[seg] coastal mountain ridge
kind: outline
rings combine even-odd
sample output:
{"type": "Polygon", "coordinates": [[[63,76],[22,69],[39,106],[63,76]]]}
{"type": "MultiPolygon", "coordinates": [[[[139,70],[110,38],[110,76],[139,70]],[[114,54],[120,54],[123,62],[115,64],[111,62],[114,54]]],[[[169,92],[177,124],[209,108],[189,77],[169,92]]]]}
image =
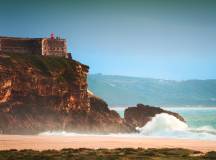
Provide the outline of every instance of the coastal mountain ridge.
{"type": "Polygon", "coordinates": [[[195,105],[204,106],[216,106],[216,80],[212,79],[208,80],[187,80],[181,81],[167,80],[148,78],[131,77],[127,76],[110,75],[94,74],[90,74],[88,78],[89,89],[93,92],[101,97],[108,102],[109,106],[124,105],[132,105],[138,102],[145,102],[146,104],[163,106],[161,105],[170,106],[197,106],[195,105]]]}

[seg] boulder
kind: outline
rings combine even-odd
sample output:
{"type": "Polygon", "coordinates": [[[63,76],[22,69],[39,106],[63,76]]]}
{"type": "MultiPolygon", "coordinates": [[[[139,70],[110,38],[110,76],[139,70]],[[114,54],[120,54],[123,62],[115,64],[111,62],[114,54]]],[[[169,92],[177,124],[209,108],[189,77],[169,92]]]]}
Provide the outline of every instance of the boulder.
{"type": "Polygon", "coordinates": [[[184,122],[185,122],[184,118],[177,113],[165,110],[158,107],[148,106],[150,105],[137,104],[137,106],[135,107],[129,107],[125,110],[124,115],[125,122],[129,125],[135,127],[142,127],[156,115],[156,114],[165,113],[169,114],[176,117],[178,119],[184,122]]]}

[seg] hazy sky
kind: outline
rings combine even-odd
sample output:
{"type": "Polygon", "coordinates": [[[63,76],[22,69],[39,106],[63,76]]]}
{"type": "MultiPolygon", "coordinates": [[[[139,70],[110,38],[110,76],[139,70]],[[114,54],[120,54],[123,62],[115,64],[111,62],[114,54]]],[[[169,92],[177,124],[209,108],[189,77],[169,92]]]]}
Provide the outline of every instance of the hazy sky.
{"type": "Polygon", "coordinates": [[[69,51],[72,52],[74,58],[90,66],[90,73],[99,73],[117,75],[125,75],[143,77],[147,77],[182,80],[183,79],[216,79],[216,1],[204,0],[111,0],[70,0],[49,1],[43,0],[44,2],[17,0],[10,0],[4,1],[0,0],[0,35],[30,37],[47,37],[52,32],[68,40],[69,51]]]}

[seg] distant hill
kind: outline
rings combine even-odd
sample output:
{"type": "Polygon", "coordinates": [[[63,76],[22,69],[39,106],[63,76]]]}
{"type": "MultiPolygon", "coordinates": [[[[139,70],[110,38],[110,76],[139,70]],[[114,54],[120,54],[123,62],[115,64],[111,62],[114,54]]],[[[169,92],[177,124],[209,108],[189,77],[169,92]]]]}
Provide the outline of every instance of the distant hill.
{"type": "Polygon", "coordinates": [[[184,105],[199,105],[216,106],[216,80],[197,80],[177,81],[156,79],[146,78],[142,78],[122,76],[114,76],[98,74],[93,75],[89,75],[88,79],[89,89],[97,95],[101,97],[107,101],[111,105],[130,105],[140,103],[148,104],[153,105],[177,105],[175,106],[184,105]]]}

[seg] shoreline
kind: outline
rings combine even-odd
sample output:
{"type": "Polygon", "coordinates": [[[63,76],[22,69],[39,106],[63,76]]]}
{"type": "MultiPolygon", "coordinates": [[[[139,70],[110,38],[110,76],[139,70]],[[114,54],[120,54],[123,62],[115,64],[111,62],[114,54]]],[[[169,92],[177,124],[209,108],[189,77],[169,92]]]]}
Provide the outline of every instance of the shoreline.
{"type": "Polygon", "coordinates": [[[158,148],[156,149],[163,148],[181,148],[200,151],[205,153],[211,151],[216,151],[216,140],[199,140],[183,139],[161,138],[134,137],[127,137],[105,136],[99,136],[95,135],[83,136],[76,135],[72,136],[56,136],[34,135],[0,135],[0,150],[6,150],[15,149],[19,150],[26,149],[39,150],[39,151],[52,149],[59,150],[66,148],[89,148],[94,149],[105,148],[109,149],[120,148],[158,148]]]}

